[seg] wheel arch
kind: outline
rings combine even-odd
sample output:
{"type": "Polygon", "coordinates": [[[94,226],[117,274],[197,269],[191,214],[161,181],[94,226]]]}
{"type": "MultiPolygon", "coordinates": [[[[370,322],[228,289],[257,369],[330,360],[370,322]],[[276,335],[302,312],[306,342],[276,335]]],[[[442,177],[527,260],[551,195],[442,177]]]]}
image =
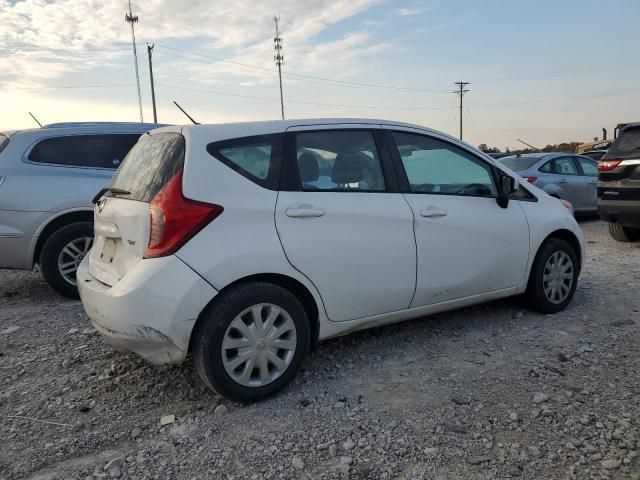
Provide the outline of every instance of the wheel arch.
{"type": "Polygon", "coordinates": [[[77,211],[66,212],[50,219],[46,225],[40,231],[35,245],[31,263],[32,266],[39,262],[41,252],[44,245],[48,239],[54,232],[67,225],[79,222],[89,222],[93,223],[94,218],[92,210],[75,210],[77,211]]]}
{"type": "MultiPolygon", "coordinates": [[[[581,244],[577,236],[571,231],[567,229],[557,229],[546,236],[538,246],[534,258],[534,262],[540,250],[546,241],[552,238],[560,239],[566,241],[573,248],[577,258],[578,262],[579,269],[581,270],[582,266],[582,253],[581,244]]],[[[529,272],[529,276],[532,274],[529,272]]]]}
{"type": "MultiPolygon", "coordinates": [[[[203,317],[204,312],[208,310],[210,306],[223,296],[224,293],[231,288],[240,284],[250,282],[264,282],[279,286],[287,290],[295,296],[301,303],[310,321],[311,337],[311,348],[315,349],[318,343],[319,333],[319,307],[311,291],[303,284],[298,280],[286,275],[277,273],[260,273],[243,277],[230,283],[220,290],[216,296],[204,307],[201,313],[198,317],[191,332],[195,332],[199,323],[203,317]]],[[[189,345],[189,351],[191,351],[194,337],[192,334],[189,345]]]]}

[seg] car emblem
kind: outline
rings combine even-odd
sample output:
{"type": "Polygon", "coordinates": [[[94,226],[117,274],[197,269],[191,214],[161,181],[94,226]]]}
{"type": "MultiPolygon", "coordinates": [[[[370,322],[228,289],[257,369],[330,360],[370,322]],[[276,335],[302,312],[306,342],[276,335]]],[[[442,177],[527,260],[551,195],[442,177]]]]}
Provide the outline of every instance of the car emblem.
{"type": "Polygon", "coordinates": [[[97,203],[98,212],[102,212],[104,207],[106,203],[106,199],[102,198],[97,203]]]}

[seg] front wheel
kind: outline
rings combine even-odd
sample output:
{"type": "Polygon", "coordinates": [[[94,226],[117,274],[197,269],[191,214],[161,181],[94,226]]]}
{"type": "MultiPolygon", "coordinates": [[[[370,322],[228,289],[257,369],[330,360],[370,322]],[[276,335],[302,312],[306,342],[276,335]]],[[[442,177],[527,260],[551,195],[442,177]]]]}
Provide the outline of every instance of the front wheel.
{"type": "Polygon", "coordinates": [[[609,233],[613,239],[619,242],[634,242],[640,239],[640,228],[625,227],[617,223],[611,223],[611,221],[608,225],[609,233]]]}
{"type": "Polygon", "coordinates": [[[89,222],[77,222],[65,226],[52,233],[44,244],[40,255],[39,264],[43,276],[51,288],[60,294],[69,298],[79,298],[76,283],[76,271],[82,260],[89,251],[93,243],[93,224],[89,222]]]}
{"type": "Polygon", "coordinates": [[[276,285],[260,282],[251,282],[236,286],[221,294],[205,312],[194,332],[193,353],[195,367],[200,377],[209,388],[230,399],[241,402],[256,401],[269,396],[284,388],[295,376],[309,349],[310,335],[309,321],[303,306],[289,291],[276,285]]]}
{"type": "Polygon", "coordinates": [[[548,314],[556,313],[566,308],[575,293],[579,271],[579,266],[575,252],[572,246],[564,240],[556,238],[549,238],[542,244],[536,256],[530,275],[526,295],[530,305],[535,310],[548,314]]]}

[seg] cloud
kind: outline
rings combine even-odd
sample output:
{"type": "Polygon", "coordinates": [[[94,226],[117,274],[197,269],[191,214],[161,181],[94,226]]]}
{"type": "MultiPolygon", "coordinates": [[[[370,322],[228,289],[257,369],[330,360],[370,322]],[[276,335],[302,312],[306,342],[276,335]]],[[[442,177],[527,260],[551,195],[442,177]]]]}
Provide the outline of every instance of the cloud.
{"type": "MultiPolygon", "coordinates": [[[[205,51],[219,57],[228,57],[269,69],[273,68],[272,55],[273,15],[281,12],[286,59],[313,70],[318,66],[321,46],[313,38],[334,24],[365,11],[381,0],[267,0],[256,2],[252,0],[231,0],[213,5],[209,0],[146,0],[134,3],[134,14],[140,17],[135,29],[140,46],[145,41],[180,45],[191,42],[207,46],[205,51]]],[[[42,85],[64,76],[102,68],[106,63],[130,61],[130,30],[124,19],[127,1],[79,0],[21,0],[0,0],[0,80],[0,84],[42,85]],[[41,45],[39,52],[26,45],[41,45]]],[[[354,58],[359,54],[366,55],[371,51],[362,45],[356,34],[344,38],[337,45],[330,42],[323,45],[354,50],[338,53],[345,58],[354,58]]],[[[225,73],[234,72],[248,82],[261,81],[266,72],[220,64],[216,71],[225,73]]],[[[177,60],[173,63],[190,63],[187,72],[191,74],[212,72],[206,61],[177,60]]]]}
{"type": "Polygon", "coordinates": [[[420,8],[401,8],[396,11],[398,15],[403,16],[416,16],[422,13],[424,9],[420,8]]]}

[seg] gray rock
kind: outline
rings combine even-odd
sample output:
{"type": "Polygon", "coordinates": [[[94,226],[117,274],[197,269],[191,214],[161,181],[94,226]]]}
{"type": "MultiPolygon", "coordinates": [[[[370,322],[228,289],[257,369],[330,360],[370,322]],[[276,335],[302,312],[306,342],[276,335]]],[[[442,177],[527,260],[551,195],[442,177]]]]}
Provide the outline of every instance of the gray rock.
{"type": "Polygon", "coordinates": [[[426,456],[433,457],[438,455],[439,453],[439,449],[435,447],[426,447],[423,451],[423,452],[426,456]]]}
{"type": "Polygon", "coordinates": [[[607,459],[603,461],[602,460],[601,464],[604,469],[609,470],[614,470],[619,468],[622,462],[618,459],[607,459]]]}
{"type": "Polygon", "coordinates": [[[549,395],[546,394],[541,392],[538,392],[534,394],[533,399],[533,403],[538,404],[545,402],[549,399],[549,395]]]}
{"type": "Polygon", "coordinates": [[[452,422],[444,422],[443,425],[446,429],[452,432],[456,433],[465,434],[469,432],[469,427],[466,425],[456,423],[452,422]]]}
{"type": "Polygon", "coordinates": [[[468,462],[472,465],[476,465],[489,462],[495,458],[490,454],[486,454],[488,455],[473,456],[468,458],[468,462]]]}
{"type": "Polygon", "coordinates": [[[228,407],[226,405],[222,404],[219,404],[214,410],[214,414],[219,415],[224,415],[228,413],[229,411],[228,407]]]}
{"type": "Polygon", "coordinates": [[[136,427],[131,431],[131,438],[135,439],[141,435],[141,429],[136,427]]]}
{"type": "Polygon", "coordinates": [[[349,456],[344,456],[340,457],[340,462],[345,465],[351,465],[353,462],[353,458],[349,456]]]}
{"type": "Polygon", "coordinates": [[[349,451],[353,449],[355,446],[355,444],[351,438],[350,436],[343,444],[343,448],[345,451],[349,451]]]}
{"type": "Polygon", "coordinates": [[[293,457],[291,463],[293,467],[297,470],[301,470],[304,469],[305,465],[303,461],[300,457],[296,455],[296,456],[293,457]]]}

